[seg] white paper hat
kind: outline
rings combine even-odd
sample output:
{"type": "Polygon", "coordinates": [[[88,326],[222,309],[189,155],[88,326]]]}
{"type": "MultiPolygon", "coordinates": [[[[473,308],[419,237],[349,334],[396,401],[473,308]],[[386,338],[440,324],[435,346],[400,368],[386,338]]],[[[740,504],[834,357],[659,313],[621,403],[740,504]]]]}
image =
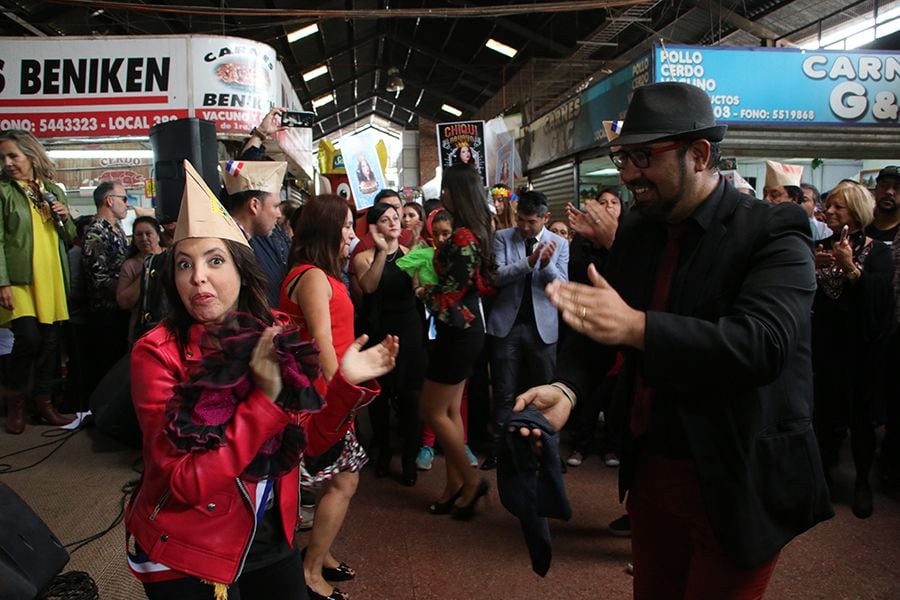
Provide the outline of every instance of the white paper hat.
{"type": "Polygon", "coordinates": [[[250,247],[246,237],[237,224],[189,161],[184,160],[185,176],[185,187],[174,235],[174,243],[189,238],[215,238],[231,240],[250,247]]]}
{"type": "Polygon", "coordinates": [[[232,160],[219,162],[223,172],[223,179],[225,187],[229,195],[251,190],[279,194],[281,189],[287,166],[287,162],[265,161],[243,161],[232,160]]]}
{"type": "Polygon", "coordinates": [[[770,188],[782,186],[795,186],[799,187],[802,179],[803,165],[790,165],[768,160],[766,160],[766,174],[765,187],[770,188]]]}

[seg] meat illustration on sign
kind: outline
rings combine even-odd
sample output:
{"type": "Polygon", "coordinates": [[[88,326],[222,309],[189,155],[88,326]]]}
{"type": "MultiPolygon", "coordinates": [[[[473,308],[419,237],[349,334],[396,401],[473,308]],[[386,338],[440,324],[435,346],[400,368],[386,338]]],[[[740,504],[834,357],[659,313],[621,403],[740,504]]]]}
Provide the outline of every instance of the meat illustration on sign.
{"type": "Polygon", "coordinates": [[[228,85],[248,89],[268,89],[270,85],[270,77],[262,65],[258,65],[254,63],[232,60],[218,65],[215,69],[215,73],[219,80],[228,85]]]}

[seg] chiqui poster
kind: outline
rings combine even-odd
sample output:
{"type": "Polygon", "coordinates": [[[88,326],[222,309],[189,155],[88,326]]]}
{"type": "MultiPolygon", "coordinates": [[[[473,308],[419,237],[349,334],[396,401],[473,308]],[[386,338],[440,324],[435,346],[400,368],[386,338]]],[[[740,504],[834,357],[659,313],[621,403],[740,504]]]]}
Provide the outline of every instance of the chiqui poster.
{"type": "Polygon", "coordinates": [[[438,145],[438,150],[441,166],[445,168],[460,163],[469,164],[479,171],[483,186],[487,187],[487,170],[485,146],[485,121],[467,121],[465,122],[442,123],[436,124],[438,145]]]}

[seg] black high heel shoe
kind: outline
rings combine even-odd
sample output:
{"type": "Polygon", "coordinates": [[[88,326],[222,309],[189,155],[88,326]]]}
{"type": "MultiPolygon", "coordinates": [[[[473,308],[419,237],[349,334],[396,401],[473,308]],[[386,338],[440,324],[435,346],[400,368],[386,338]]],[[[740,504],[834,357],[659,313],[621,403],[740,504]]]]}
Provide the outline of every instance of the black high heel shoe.
{"type": "Polygon", "coordinates": [[[455,501],[463,494],[463,490],[461,487],[451,498],[444,502],[437,501],[428,507],[428,512],[433,515],[443,515],[450,514],[454,507],[455,501]]]}
{"type": "Polygon", "coordinates": [[[461,506],[453,506],[451,510],[451,515],[452,519],[468,521],[474,516],[476,506],[479,500],[488,494],[490,487],[486,480],[481,479],[478,485],[476,492],[472,499],[468,504],[461,506]]]}
{"type": "Polygon", "coordinates": [[[349,596],[335,587],[330,595],[326,596],[320,594],[314,591],[311,587],[307,586],[307,594],[310,600],[348,600],[349,596]]]}

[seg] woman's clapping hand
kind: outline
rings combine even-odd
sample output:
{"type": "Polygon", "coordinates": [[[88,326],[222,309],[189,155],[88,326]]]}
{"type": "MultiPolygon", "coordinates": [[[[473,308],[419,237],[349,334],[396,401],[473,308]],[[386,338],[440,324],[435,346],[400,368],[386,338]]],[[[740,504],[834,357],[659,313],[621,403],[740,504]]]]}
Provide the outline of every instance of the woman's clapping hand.
{"type": "Polygon", "coordinates": [[[382,342],[365,350],[361,350],[368,340],[368,335],[361,335],[346,351],[341,362],[341,372],[349,384],[356,385],[384,375],[393,369],[396,363],[396,359],[399,349],[399,337],[390,335],[386,336],[382,342]]]}

